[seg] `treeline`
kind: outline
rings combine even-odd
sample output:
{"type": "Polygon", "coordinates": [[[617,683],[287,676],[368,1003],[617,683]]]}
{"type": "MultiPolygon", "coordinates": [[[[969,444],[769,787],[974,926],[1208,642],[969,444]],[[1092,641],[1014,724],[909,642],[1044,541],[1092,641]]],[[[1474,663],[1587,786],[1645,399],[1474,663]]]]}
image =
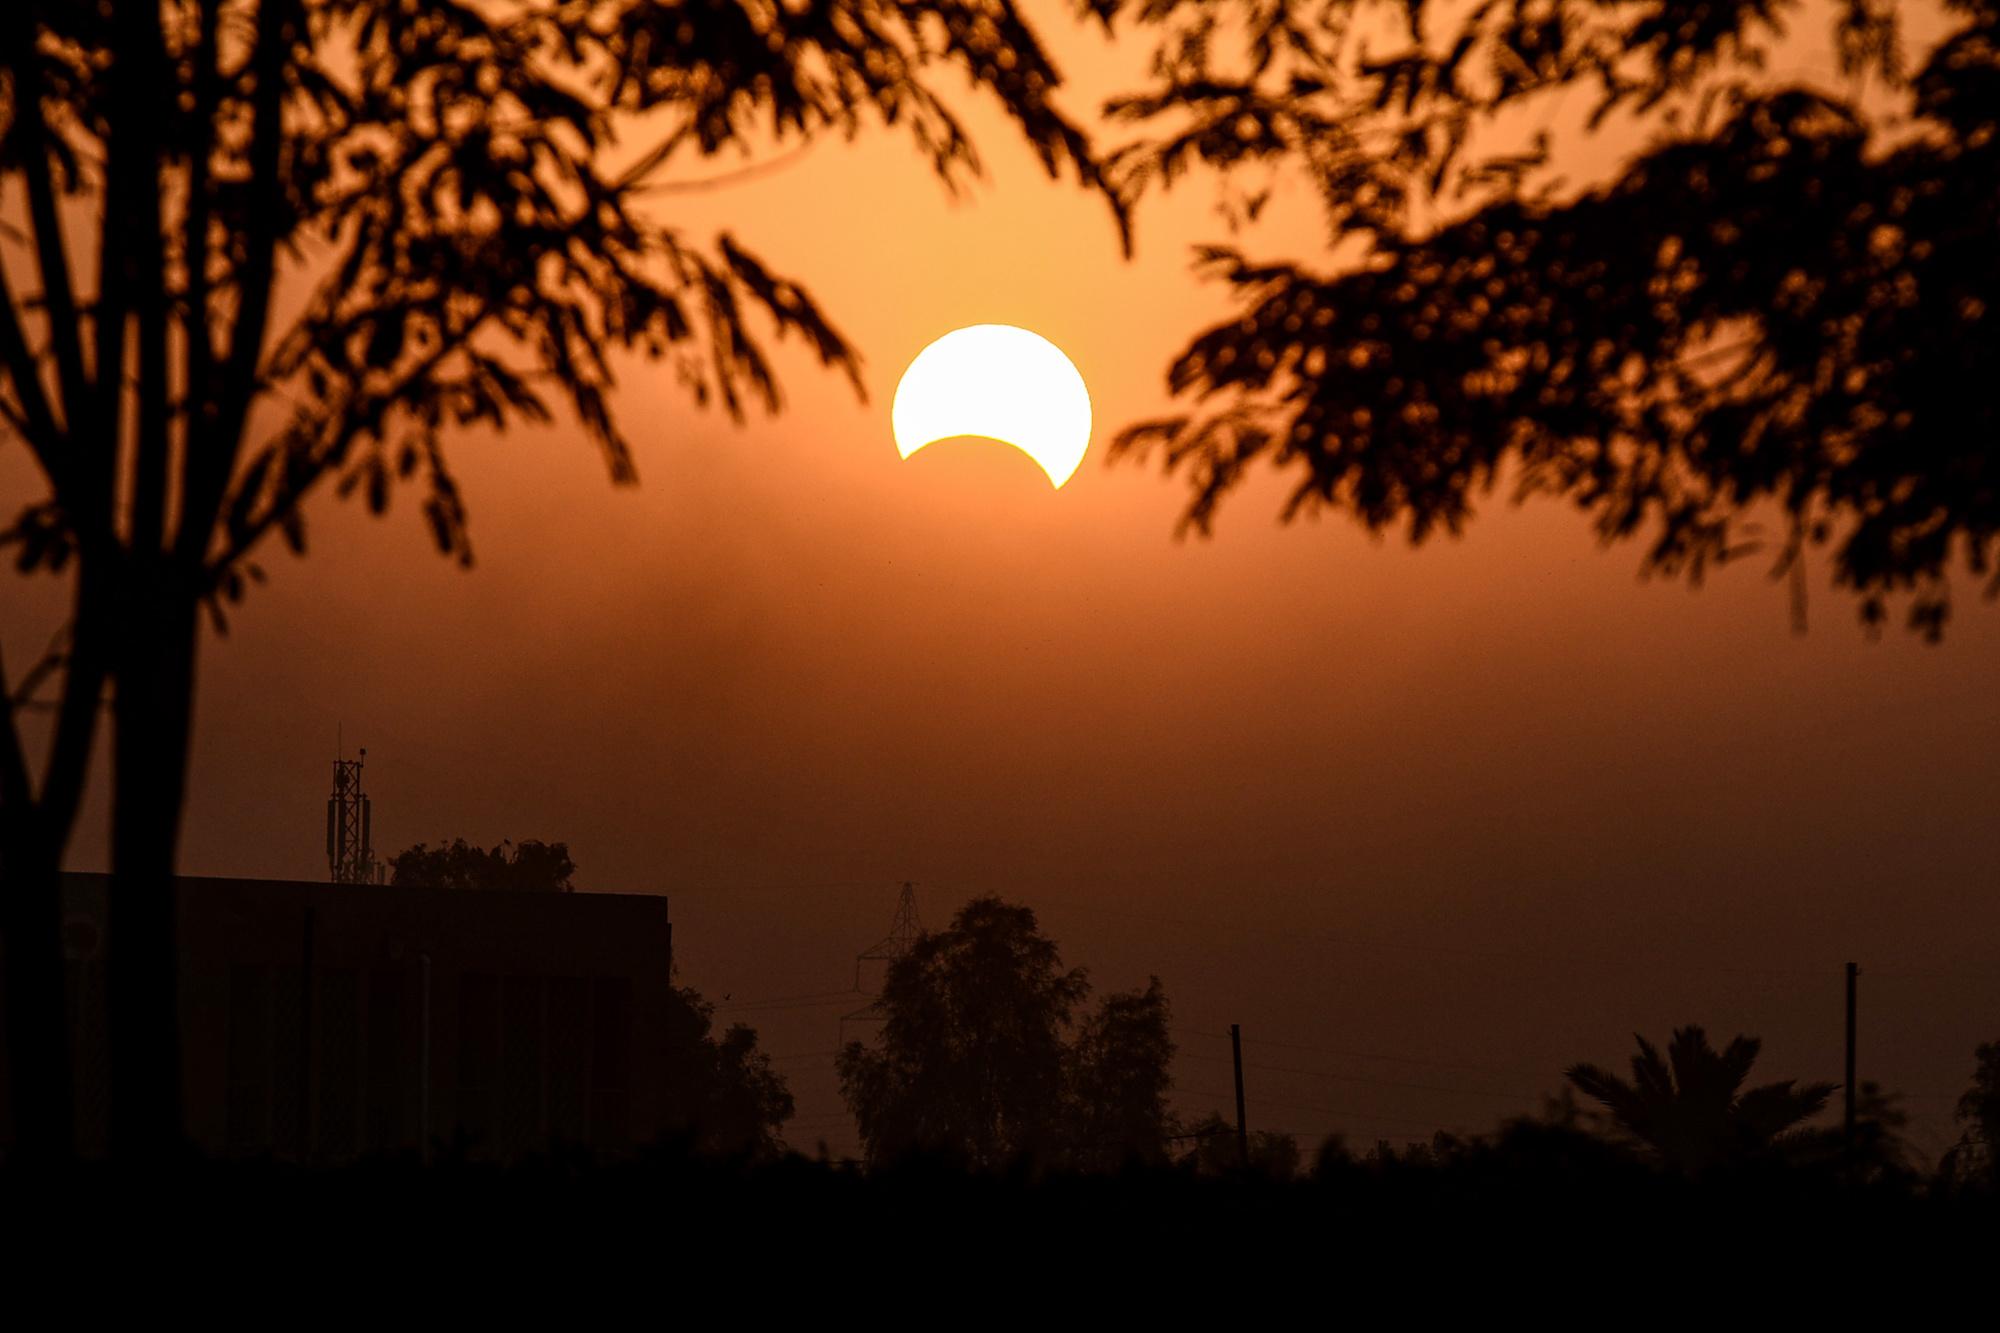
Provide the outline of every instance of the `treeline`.
{"type": "MultiPolygon", "coordinates": [[[[1824,1121],[1838,1084],[1752,1080],[1761,1043],[1740,1035],[1718,1048],[1700,1026],[1681,1027],[1663,1047],[1640,1037],[1624,1074],[1586,1062],[1572,1065],[1540,1114],[1502,1123],[1485,1135],[1442,1133],[1401,1147],[1385,1141],[1302,1143],[1291,1135],[1258,1130],[1240,1140],[1232,1123],[1216,1112],[1186,1121],[1172,1109],[1172,1007],[1157,977],[1141,989],[1095,997],[1086,970],[1068,967],[1030,908],[989,897],[967,902],[944,929],[925,933],[888,967],[876,1009],[883,1023],[868,1042],[850,1041],[837,1055],[841,1091],[862,1140],[859,1166],[875,1173],[902,1167],[1040,1178],[1093,1175],[1228,1178],[1361,1190],[1552,1173],[1566,1181],[1594,1175],[1622,1190],[1650,1176],[1700,1184],[1781,1177],[1921,1196],[2000,1194],[2000,1041],[1976,1048],[1970,1085],[1956,1108],[1962,1135],[1941,1160],[1926,1160],[1904,1136],[1907,1120],[1896,1095],[1869,1081],[1858,1085],[1853,1133],[1824,1121]]],[[[678,987],[661,1051],[669,1094],[658,1152],[751,1167],[804,1160],[825,1148],[785,1132],[795,1100],[750,1025],[716,1026],[714,1006],[693,988],[678,987]]],[[[575,868],[565,843],[529,841],[486,849],[456,839],[433,848],[420,843],[393,858],[395,884],[463,889],[569,891],[575,868]]]]}
{"type": "Polygon", "coordinates": [[[1141,991],[1109,995],[1087,1009],[1090,986],[1082,969],[1068,969],[1028,908],[985,897],[965,905],[945,930],[927,934],[890,966],[880,1001],[884,1021],[877,1041],[849,1043],[838,1060],[842,1090],[860,1131],[865,1165],[875,1168],[914,1159],[982,1171],[1100,1172],[1153,1167],[1210,1176],[1247,1173],[1275,1181],[1400,1177],[1408,1172],[1481,1173],[1554,1162],[1566,1173],[1615,1167],[1699,1182],[1752,1174],[1795,1173],[1875,1188],[1947,1192],[2000,1190],[2000,1042],[1976,1050],[1973,1082],[1957,1108],[1964,1135],[1942,1162],[1923,1162],[1902,1134],[1907,1121],[1894,1095],[1869,1082],[1858,1086],[1853,1133],[1818,1123],[1839,1085],[1786,1079],[1752,1082],[1761,1043],[1741,1035],[1718,1048],[1698,1025],[1678,1029],[1663,1048],[1641,1037],[1626,1073],[1576,1063],[1541,1115],[1501,1125],[1483,1137],[1445,1134],[1400,1149],[1382,1142],[1355,1149],[1337,1138],[1315,1148],[1267,1131],[1242,1140],[1219,1114],[1185,1125],[1170,1110],[1172,1042],[1169,1002],[1156,977],[1141,991]]]}
{"type": "MultiPolygon", "coordinates": [[[[1854,1137],[1820,1125],[1834,1088],[1785,1080],[1751,1082],[1758,1043],[1741,1037],[1718,1047],[1697,1027],[1639,1047],[1624,1073],[1577,1064],[1544,1110],[1473,1137],[1442,1134],[1409,1146],[1253,1135],[1246,1170],[1233,1129],[1215,1116],[1184,1126],[1169,1112],[1169,1008],[1160,984],[1097,999],[1038,931],[1030,910],[978,900],[891,967],[880,1038],[843,1051],[840,1074],[865,1138],[864,1161],[800,1154],[782,1139],[792,1098],[747,1027],[715,1031],[710,1006],[690,990],[672,1042],[679,1131],[618,1161],[560,1149],[504,1165],[448,1145],[421,1166],[414,1154],[314,1169],[280,1162],[182,1160],[154,1170],[83,1164],[54,1176],[0,1167],[0,1227],[89,1240],[88,1254],[145,1252],[172,1266],[226,1257],[232,1294],[277,1273],[321,1271],[365,1237],[369,1273],[457,1280],[463,1298],[497,1300],[537,1274],[588,1272],[592,1289],[663,1278],[671,1295],[717,1292],[766,1314],[788,1299],[827,1297],[876,1267],[894,1271],[898,1293],[952,1290],[943,1312],[987,1323],[1012,1302],[1047,1303],[1087,1285],[1115,1294],[1126,1323],[1145,1305],[1188,1316],[1189,1293],[1239,1281],[1259,1327],[1310,1295],[1366,1312],[1390,1301],[1422,1317],[1593,1293],[1639,1303],[1642,1324],[1674,1304],[1764,1286],[1783,1293],[1788,1315],[1861,1287],[1906,1292],[1918,1326],[1921,1302],[1955,1286],[1987,1284],[2000,1227],[2000,1042],[1979,1048],[1975,1081],[1958,1108],[1966,1133],[1942,1167],[1916,1162],[1903,1143],[1893,1098],[1863,1085],[1854,1137]],[[518,1272],[491,1261],[519,1251],[532,1257],[518,1272]]],[[[16,1270],[44,1272],[17,1248],[16,1270]]]]}

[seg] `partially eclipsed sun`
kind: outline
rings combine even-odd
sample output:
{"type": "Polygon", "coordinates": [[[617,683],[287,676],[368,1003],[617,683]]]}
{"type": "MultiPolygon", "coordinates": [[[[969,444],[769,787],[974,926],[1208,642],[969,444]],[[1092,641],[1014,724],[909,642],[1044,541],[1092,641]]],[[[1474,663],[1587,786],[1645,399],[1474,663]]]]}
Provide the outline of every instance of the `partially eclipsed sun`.
{"type": "Polygon", "coordinates": [[[1091,427],[1090,399],[1080,372],[1058,347],[1034,333],[1014,326],[986,324],[960,328],[936,340],[919,353],[901,377],[892,406],[892,427],[900,456],[906,459],[929,443],[957,437],[978,436],[1012,445],[1033,458],[1058,489],[1076,472],[1087,450],[1091,427]]]}

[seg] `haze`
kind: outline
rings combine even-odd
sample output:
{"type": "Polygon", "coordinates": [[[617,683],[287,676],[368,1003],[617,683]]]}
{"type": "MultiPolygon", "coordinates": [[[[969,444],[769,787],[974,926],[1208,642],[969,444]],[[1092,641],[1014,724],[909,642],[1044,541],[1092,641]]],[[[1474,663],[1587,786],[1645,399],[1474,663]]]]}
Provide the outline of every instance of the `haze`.
{"type": "MultiPolygon", "coordinates": [[[[1163,978],[1182,1030],[1177,1105],[1190,1115],[1223,1106],[1230,1021],[1254,1038],[1317,1047],[1250,1071],[1251,1127],[1406,1139],[1534,1108],[1572,1059],[1622,1062],[1631,1037],[1688,1022],[1763,1035],[1770,1070],[1839,1078],[1842,962],[1862,964],[1861,1075],[1908,1094],[1914,1142],[1934,1156],[1951,1141],[1950,1102],[2000,995],[1992,812],[2000,780],[2000,617],[1968,587],[1942,647],[1896,632],[1871,642],[1816,570],[1808,635],[1792,633],[1785,595],[1756,556],[1699,590],[1636,581],[1636,550],[1598,551],[1575,515],[1494,497],[1466,538],[1411,551],[1336,523],[1279,528],[1277,489],[1253,485],[1226,509],[1215,541],[1174,541],[1181,486],[1102,457],[1113,430],[1164,407],[1163,369],[1187,333],[1224,307],[1186,273],[1189,245],[1222,233],[1199,188],[1141,212],[1138,257],[1123,263],[1103,203],[1046,179],[991,118],[973,114],[990,179],[955,206],[900,141],[827,146],[748,183],[661,199],[691,231],[728,228],[810,289],[870,360],[866,404],[795,351],[784,360],[787,412],[740,427],[695,411],[666,375],[628,367],[620,406],[638,441],[639,488],[616,490],[572,427],[455,441],[479,564],[467,574],[436,558],[411,504],[372,522],[356,504],[316,502],[309,560],[266,552],[270,578],[205,655],[184,869],[193,874],[321,878],[321,807],[337,736],[366,748],[378,850],[452,837],[566,839],[589,889],[669,894],[681,977],[740,1008],[799,1095],[794,1145],[855,1146],[830,1073],[842,1001],[791,1001],[849,987],[855,954],[886,930],[898,880],[913,879],[932,923],[980,892],[1025,902],[1103,988],[1163,978]],[[1089,382],[1098,428],[1082,471],[1057,494],[1027,458],[1000,446],[954,442],[899,462],[887,418],[896,375],[918,349],[953,326],[1021,324],[1062,346],[1089,382]]],[[[56,622],[53,586],[16,584],[4,613],[7,648],[36,649],[56,622]]],[[[101,788],[70,862],[105,866],[101,788]]],[[[1089,70],[1100,39],[1053,23],[1050,36],[1089,70]]],[[[1294,252],[1314,243],[1311,209],[1299,208],[1294,252]]]]}

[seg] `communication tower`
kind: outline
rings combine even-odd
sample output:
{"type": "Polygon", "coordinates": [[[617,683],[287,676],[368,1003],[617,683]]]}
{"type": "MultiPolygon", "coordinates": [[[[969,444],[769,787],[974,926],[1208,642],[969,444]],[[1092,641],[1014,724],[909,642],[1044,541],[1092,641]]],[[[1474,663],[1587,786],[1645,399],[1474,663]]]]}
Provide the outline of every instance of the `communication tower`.
{"type": "Polygon", "coordinates": [[[356,884],[373,882],[375,874],[371,835],[371,802],[363,791],[362,775],[366,752],[364,747],[355,760],[335,759],[333,771],[333,789],[326,806],[326,844],[332,882],[356,884]]]}

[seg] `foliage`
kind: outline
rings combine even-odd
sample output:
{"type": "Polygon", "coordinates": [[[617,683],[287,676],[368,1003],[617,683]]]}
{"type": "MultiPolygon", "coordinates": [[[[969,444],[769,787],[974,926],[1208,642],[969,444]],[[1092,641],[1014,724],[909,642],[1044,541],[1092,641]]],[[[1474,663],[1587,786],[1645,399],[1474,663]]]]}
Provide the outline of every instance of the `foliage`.
{"type": "Polygon", "coordinates": [[[1695,1174],[1768,1157],[1783,1147],[1796,1128],[1823,1108],[1836,1085],[1825,1083],[1798,1084],[1790,1079],[1745,1089],[1744,1084],[1762,1045],[1757,1039],[1739,1035],[1718,1053],[1699,1025],[1676,1029],[1664,1053],[1640,1036],[1630,1081],[1590,1063],[1576,1064],[1565,1073],[1570,1085],[1605,1108],[1618,1131],[1677,1173],[1695,1174]]]}
{"type": "Polygon", "coordinates": [[[1940,1171],[1946,1179],[2000,1190],[2000,1042],[1979,1044],[1975,1052],[1975,1068],[1972,1084],[1957,1102],[1956,1118],[1965,1128],[1958,1143],[1948,1153],[1940,1171]]]}
{"type": "Polygon", "coordinates": [[[880,1159],[915,1150],[958,1151],[974,1166],[990,1166],[1052,1150],[1062,1114],[1064,1033],[1088,987],[1082,971],[1063,971],[1056,945],[1039,934],[1032,910],[987,898],[966,905],[945,931],[926,934],[888,969],[879,1003],[886,1014],[879,1051],[850,1042],[840,1058],[841,1083],[871,1158],[880,1159]]]}
{"type": "Polygon", "coordinates": [[[722,157],[755,165],[863,130],[906,134],[927,168],[953,189],[980,168],[973,146],[938,87],[948,79],[997,102],[1052,176],[1067,173],[1122,211],[1077,127],[1054,105],[1060,75],[1013,0],[735,0],[669,5],[642,0],[13,0],[0,6],[0,437],[24,447],[42,484],[0,528],[18,570],[69,578],[70,618],[45,655],[15,677],[0,673],[0,866],[5,866],[10,1000],[17,1114],[36,1150],[61,1155],[69,1135],[62,1032],[60,986],[55,872],[73,831],[107,695],[112,745],[112,908],[122,941],[111,981],[113,1138],[134,1154],[171,1154],[178,1134],[170,900],[186,784],[201,612],[216,624],[264,573],[259,561],[271,538],[305,551],[305,500],[328,489],[385,510],[398,484],[413,486],[439,551],[469,563],[469,519],[446,452],[449,438],[572,417],[618,483],[637,475],[611,392],[619,365],[636,358],[668,363],[694,400],[735,414],[781,406],[770,342],[791,339],[860,388],[858,355],[804,288],[731,234],[697,238],[665,216],[673,192],[723,183],[698,165],[722,157]],[[16,706],[32,701],[54,712],[41,773],[27,759],[16,706]]]}
{"type": "Polygon", "coordinates": [[[1290,478],[1285,516],[1343,511],[1374,532],[1400,527],[1413,542],[1463,529],[1479,495],[1504,480],[1588,511],[1603,540],[1644,537],[1646,569],[1691,578],[1761,545],[1803,598],[1805,554],[1830,547],[1833,574],[1876,623],[1893,595],[1910,592],[1910,622],[1935,636],[1946,619],[1953,566],[1991,577],[2000,531],[1999,416],[1983,379],[2000,346],[2000,7],[1987,0],[1952,3],[1951,32],[1911,74],[1903,35],[1915,3],[1821,0],[1794,29],[1796,7],[1762,0],[1604,5],[1591,0],[1491,0],[1451,6],[1408,0],[1101,1],[1161,31],[1150,82],[1109,109],[1145,132],[1113,162],[1121,188],[1140,196],[1204,167],[1217,177],[1231,226],[1248,228],[1282,185],[1303,180],[1323,209],[1328,252],[1295,260],[1252,258],[1240,243],[1202,250],[1201,271],[1233,290],[1241,314],[1200,332],[1173,363],[1168,383],[1197,409],[1127,428],[1115,448],[1183,470],[1194,492],[1184,523],[1206,533],[1224,496],[1263,464],[1290,478]],[[1619,164],[1608,179],[1576,181],[1579,167],[1609,155],[1619,164]],[[1819,71],[1800,50],[1824,34],[1831,55],[1819,71]]]}
{"type": "Polygon", "coordinates": [[[516,845],[505,841],[487,850],[458,838],[434,848],[419,842],[390,859],[392,885],[444,889],[550,892],[574,892],[572,880],[576,868],[565,842],[547,843],[530,839],[516,845]]]}
{"type": "MultiPolygon", "coordinates": [[[[1183,1165],[1203,1175],[1226,1176],[1240,1172],[1242,1161],[1235,1125],[1218,1113],[1210,1112],[1177,1137],[1189,1145],[1180,1159],[1183,1165]]],[[[1251,1175],[1288,1182],[1300,1173],[1301,1151],[1297,1140],[1293,1135],[1267,1130],[1251,1130],[1248,1136],[1248,1165],[1251,1175]]]]}
{"type": "Polygon", "coordinates": [[[754,318],[852,377],[857,357],[804,291],[726,233],[706,245],[659,221],[646,199],[684,161],[854,134],[871,122],[903,129],[948,185],[978,170],[974,148],[932,83],[953,68],[999,99],[1049,168],[1098,183],[1085,138],[1050,102],[1060,75],[1013,6],[842,0],[798,5],[488,4],[408,0],[166,0],[124,7],[114,22],[90,6],[35,2],[15,7],[0,152],[8,186],[30,197],[41,288],[12,300],[7,319],[8,419],[43,464],[53,491],[9,530],[25,568],[59,567],[85,538],[110,538],[111,518],[137,518],[210,594],[239,595],[246,554],[272,529],[303,546],[298,500],[329,476],[382,509],[394,479],[417,480],[440,549],[468,557],[465,515],[441,447],[449,429],[547,420],[558,403],[573,412],[620,481],[633,477],[629,444],[607,400],[616,349],[669,358],[697,401],[778,407],[778,387],[754,318]],[[132,392],[146,409],[137,452],[153,470],[177,466],[190,503],[168,515],[117,514],[99,487],[121,451],[103,382],[130,321],[149,339],[173,324],[185,341],[187,393],[171,393],[167,365],[143,358],[132,392]],[[57,237],[42,230],[39,211],[67,196],[111,205],[114,195],[142,208],[130,236],[103,236],[99,292],[75,292],[57,237]],[[33,348],[48,347],[58,392],[48,396],[33,348]],[[655,125],[652,146],[635,153],[619,137],[655,125]],[[302,301],[273,303],[275,287],[303,283],[302,301]]]}
{"type": "Polygon", "coordinates": [[[1836,1170],[1855,1182],[1916,1182],[1922,1175],[1916,1152],[1904,1133],[1910,1118],[1902,1108],[1900,1095],[1882,1088],[1875,1080],[1860,1080],[1856,1090],[1855,1117],[1851,1141],[1843,1124],[1802,1130],[1789,1135],[1785,1148],[1788,1159],[1802,1167],[1821,1167],[1836,1170]]]}
{"type": "Polygon", "coordinates": [[[1145,990],[1104,996],[1095,1011],[1082,1018],[1067,1053],[1067,1101],[1073,1147],[1070,1161],[1080,1167],[1108,1169],[1124,1166],[1135,1159],[1155,1164],[1165,1159],[1164,1145],[1175,1129],[1165,1101],[1171,1086],[1170,1067],[1176,1047],[1170,1034],[1170,1007],[1158,978],[1151,977],[1145,990]]]}
{"type": "Polygon", "coordinates": [[[768,1054],[758,1048],[758,1033],[747,1025],[733,1024],[718,1036],[713,1031],[713,1005],[692,988],[675,987],[666,1045],[666,1125],[682,1133],[693,1150],[708,1155],[745,1158],[768,1158],[782,1151],[781,1127],[794,1114],[794,1100],[783,1077],[773,1069],[768,1054]]]}
{"type": "Polygon", "coordinates": [[[842,1092],[855,1117],[870,1161],[880,1163],[915,1154],[937,1154],[986,1170],[1022,1161],[1097,1167],[1163,1159],[1170,1121],[1165,1104],[1172,1053],[1166,999],[1156,977],[1143,992],[1105,996],[1095,1012],[1079,1019],[1076,1011],[1090,990],[1083,970],[1064,970],[1056,945],[1040,934],[1032,909],[982,897],[965,905],[945,931],[926,934],[888,969],[879,1004],[886,1014],[879,1046],[850,1042],[838,1058],[842,1092]]]}

